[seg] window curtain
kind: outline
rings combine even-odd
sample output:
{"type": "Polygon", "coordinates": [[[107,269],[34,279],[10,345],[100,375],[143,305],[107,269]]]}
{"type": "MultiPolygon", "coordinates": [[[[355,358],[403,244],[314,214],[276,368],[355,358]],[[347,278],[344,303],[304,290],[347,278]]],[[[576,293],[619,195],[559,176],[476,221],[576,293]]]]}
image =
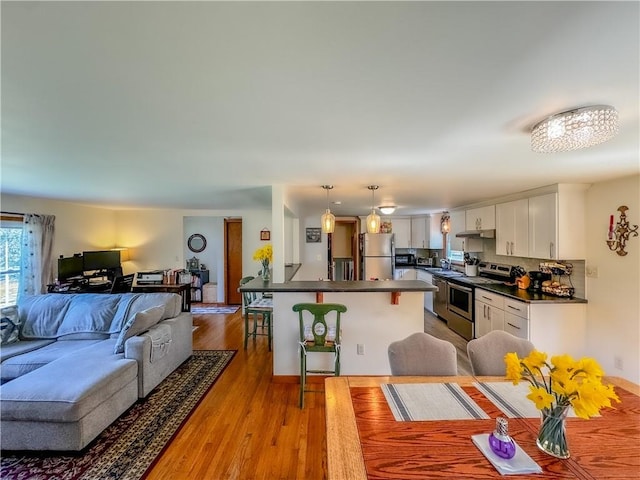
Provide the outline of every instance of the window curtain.
{"type": "Polygon", "coordinates": [[[20,295],[28,295],[46,293],[48,284],[53,283],[53,248],[55,216],[51,215],[25,214],[23,224],[20,287],[20,295]]]}

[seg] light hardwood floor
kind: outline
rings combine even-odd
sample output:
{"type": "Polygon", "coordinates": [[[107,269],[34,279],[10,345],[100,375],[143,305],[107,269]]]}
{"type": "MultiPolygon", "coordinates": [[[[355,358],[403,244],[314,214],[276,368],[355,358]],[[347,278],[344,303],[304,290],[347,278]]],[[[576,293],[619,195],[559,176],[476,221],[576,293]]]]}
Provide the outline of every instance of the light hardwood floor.
{"type": "MultiPolygon", "coordinates": [[[[251,340],[246,351],[242,347],[242,318],[239,311],[232,315],[194,315],[194,349],[237,349],[235,357],[157,461],[146,478],[151,480],[286,479],[326,479],[326,463],[324,395],[320,393],[306,393],[304,410],[298,407],[298,384],[272,383],[272,356],[267,347],[266,337],[259,337],[254,344],[251,340]]],[[[467,374],[466,341],[449,330],[442,321],[427,313],[425,317],[425,329],[436,336],[452,341],[459,351],[459,374],[467,374]]]]}

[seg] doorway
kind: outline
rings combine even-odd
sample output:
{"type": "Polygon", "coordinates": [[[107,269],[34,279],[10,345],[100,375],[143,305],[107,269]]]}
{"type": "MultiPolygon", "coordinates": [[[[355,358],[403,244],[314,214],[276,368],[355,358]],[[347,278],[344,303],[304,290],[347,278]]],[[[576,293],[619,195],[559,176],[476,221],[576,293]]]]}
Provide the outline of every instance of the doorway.
{"type": "Polygon", "coordinates": [[[327,277],[331,280],[357,280],[359,276],[360,261],[359,246],[360,220],[356,217],[336,217],[334,233],[328,235],[328,273],[327,277]]]}
{"type": "Polygon", "coordinates": [[[225,294],[225,304],[230,305],[239,305],[243,302],[241,294],[238,290],[239,284],[242,277],[242,218],[225,218],[224,223],[224,250],[225,294]]]}

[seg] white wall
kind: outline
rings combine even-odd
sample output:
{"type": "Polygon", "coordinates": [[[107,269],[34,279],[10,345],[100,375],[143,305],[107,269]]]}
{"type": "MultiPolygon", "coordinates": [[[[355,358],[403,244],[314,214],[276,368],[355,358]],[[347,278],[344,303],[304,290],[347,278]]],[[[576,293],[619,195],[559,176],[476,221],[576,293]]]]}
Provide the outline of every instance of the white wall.
{"type": "Polygon", "coordinates": [[[2,194],[1,199],[1,207],[3,211],[19,213],[27,213],[48,214],[56,216],[55,225],[54,258],[63,255],[67,257],[85,250],[95,250],[108,249],[118,246],[116,234],[116,215],[114,210],[80,205],[68,202],[21,196],[2,194]]]}
{"type": "Polygon", "coordinates": [[[587,310],[587,342],[589,354],[598,360],[607,374],[623,377],[637,384],[640,384],[640,237],[631,237],[627,244],[627,256],[620,256],[610,250],[605,242],[610,215],[614,214],[616,223],[619,218],[618,206],[624,205],[628,206],[627,219],[633,225],[640,225],[640,175],[635,175],[593,185],[587,192],[587,271],[592,268],[597,268],[597,278],[586,277],[586,285],[588,301],[587,310]],[[616,368],[614,360],[617,356],[622,362],[622,369],[616,368]]]}

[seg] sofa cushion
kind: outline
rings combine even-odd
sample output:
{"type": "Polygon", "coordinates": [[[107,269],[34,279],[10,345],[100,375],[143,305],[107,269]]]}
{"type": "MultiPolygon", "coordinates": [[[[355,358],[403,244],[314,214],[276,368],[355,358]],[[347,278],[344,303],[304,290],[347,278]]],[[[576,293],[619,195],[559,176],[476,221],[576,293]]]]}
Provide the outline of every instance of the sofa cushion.
{"type": "Polygon", "coordinates": [[[3,385],[0,391],[0,414],[3,421],[24,421],[75,422],[84,417],[102,403],[116,394],[137,377],[137,361],[129,359],[125,359],[123,355],[112,355],[113,340],[105,340],[92,349],[75,352],[3,385]]]}
{"type": "Polygon", "coordinates": [[[11,306],[7,307],[3,307],[0,311],[0,331],[1,345],[4,346],[15,342],[19,340],[19,319],[17,306],[11,306]]]}
{"type": "Polygon", "coordinates": [[[19,341],[9,345],[3,346],[0,350],[0,361],[3,362],[7,359],[17,355],[20,355],[38,349],[55,342],[55,339],[42,339],[38,340],[27,340],[19,341]]]}
{"type": "Polygon", "coordinates": [[[164,305],[156,305],[145,310],[137,312],[134,316],[127,321],[121,330],[116,342],[114,349],[114,354],[124,353],[124,344],[127,339],[131,337],[147,330],[158,323],[162,319],[165,309],[164,305]]]}
{"type": "MultiPolygon", "coordinates": [[[[31,350],[11,357],[3,361],[1,367],[1,375],[3,381],[14,379],[40,368],[56,360],[86,348],[88,348],[104,340],[78,340],[74,341],[55,341],[45,345],[40,348],[31,350]]],[[[23,341],[18,344],[24,344],[33,343],[33,341],[23,341]]]]}

